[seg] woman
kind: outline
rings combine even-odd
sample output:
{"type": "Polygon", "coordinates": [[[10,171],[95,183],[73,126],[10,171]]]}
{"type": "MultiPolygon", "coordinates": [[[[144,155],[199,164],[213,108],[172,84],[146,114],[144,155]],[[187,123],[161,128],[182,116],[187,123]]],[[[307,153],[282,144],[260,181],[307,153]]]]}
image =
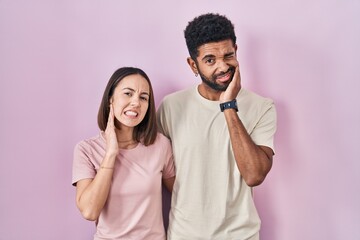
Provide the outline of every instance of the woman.
{"type": "Polygon", "coordinates": [[[73,183],[76,187],[76,204],[85,219],[96,222],[97,230],[93,240],[104,239],[138,239],[165,240],[165,234],[162,215],[162,195],[161,185],[162,181],[171,192],[175,177],[174,167],[171,146],[169,140],[161,134],[157,133],[154,98],[152,87],[148,76],[141,69],[129,67],[117,69],[110,79],[105,90],[99,110],[98,117],[98,124],[101,131],[99,135],[82,141],[77,144],[74,151],[73,172],[73,183]]]}

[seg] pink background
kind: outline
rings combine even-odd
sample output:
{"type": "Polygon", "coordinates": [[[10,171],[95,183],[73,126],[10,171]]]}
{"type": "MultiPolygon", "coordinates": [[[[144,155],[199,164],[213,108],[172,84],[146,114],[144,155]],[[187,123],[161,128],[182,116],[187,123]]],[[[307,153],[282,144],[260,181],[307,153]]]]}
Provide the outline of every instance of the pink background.
{"type": "Polygon", "coordinates": [[[0,240],[88,240],[94,233],[94,223],[83,220],[75,206],[75,190],[71,185],[72,148],[80,140],[97,134],[96,115],[102,93],[111,74],[120,66],[137,66],[146,71],[152,80],[158,105],[164,95],[198,83],[200,79],[194,77],[186,63],[187,51],[182,33],[188,21],[201,13],[216,12],[227,15],[235,24],[238,40],[238,57],[240,62],[243,86],[275,100],[278,112],[278,131],[276,137],[276,154],[273,168],[265,182],[255,189],[256,203],[263,222],[261,234],[263,240],[360,239],[360,176],[359,172],[360,102],[360,2],[356,0],[304,0],[254,1],[238,0],[228,1],[200,0],[178,1],[156,0],[147,1],[31,0],[0,0],[0,107],[1,111],[0,138],[0,240]]]}

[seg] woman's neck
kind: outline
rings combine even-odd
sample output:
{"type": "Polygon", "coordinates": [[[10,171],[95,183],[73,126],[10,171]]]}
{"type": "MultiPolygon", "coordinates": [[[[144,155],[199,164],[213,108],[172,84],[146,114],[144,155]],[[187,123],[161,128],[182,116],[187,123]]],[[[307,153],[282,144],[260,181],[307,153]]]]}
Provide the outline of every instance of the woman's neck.
{"type": "Polygon", "coordinates": [[[116,129],[116,132],[118,144],[119,148],[124,149],[130,149],[136,147],[138,143],[133,137],[133,128],[129,129],[125,128],[126,129],[122,128],[123,129],[116,129]]]}

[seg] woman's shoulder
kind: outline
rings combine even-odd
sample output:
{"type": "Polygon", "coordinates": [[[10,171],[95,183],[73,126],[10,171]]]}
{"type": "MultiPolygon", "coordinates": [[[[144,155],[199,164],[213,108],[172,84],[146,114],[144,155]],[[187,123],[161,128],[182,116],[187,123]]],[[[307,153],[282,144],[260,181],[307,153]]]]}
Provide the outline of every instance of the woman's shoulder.
{"type": "Polygon", "coordinates": [[[165,142],[169,142],[170,143],[169,137],[168,139],[165,135],[161,134],[163,133],[158,132],[157,135],[156,141],[157,140],[158,141],[165,142]]]}
{"type": "Polygon", "coordinates": [[[163,147],[161,148],[167,147],[171,147],[171,144],[169,139],[161,133],[159,132],[158,131],[156,139],[153,145],[152,143],[153,148],[154,147],[163,147]]]}
{"type": "Polygon", "coordinates": [[[79,149],[89,150],[93,148],[100,147],[98,146],[103,146],[104,142],[104,139],[101,132],[98,135],[84,139],[78,142],[75,146],[75,148],[81,148],[79,149]]]}

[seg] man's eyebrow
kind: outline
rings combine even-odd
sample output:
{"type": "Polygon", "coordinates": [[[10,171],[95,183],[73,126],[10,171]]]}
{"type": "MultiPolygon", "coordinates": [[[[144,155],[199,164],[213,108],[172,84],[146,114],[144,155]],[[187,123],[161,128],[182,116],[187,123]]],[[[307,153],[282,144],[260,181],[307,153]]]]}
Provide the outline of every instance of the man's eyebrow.
{"type": "Polygon", "coordinates": [[[223,56],[226,57],[231,56],[235,54],[235,52],[230,52],[228,53],[227,53],[223,56]]]}
{"type": "MultiPolygon", "coordinates": [[[[204,60],[211,58],[216,58],[215,55],[211,54],[207,54],[209,55],[206,55],[201,59],[204,60]]],[[[231,51],[233,52],[231,52],[224,54],[224,58],[225,57],[231,56],[235,54],[235,52],[231,51]]]]}
{"type": "Polygon", "coordinates": [[[210,58],[214,58],[216,57],[212,54],[207,54],[209,55],[205,55],[202,59],[203,60],[210,58]]]}

